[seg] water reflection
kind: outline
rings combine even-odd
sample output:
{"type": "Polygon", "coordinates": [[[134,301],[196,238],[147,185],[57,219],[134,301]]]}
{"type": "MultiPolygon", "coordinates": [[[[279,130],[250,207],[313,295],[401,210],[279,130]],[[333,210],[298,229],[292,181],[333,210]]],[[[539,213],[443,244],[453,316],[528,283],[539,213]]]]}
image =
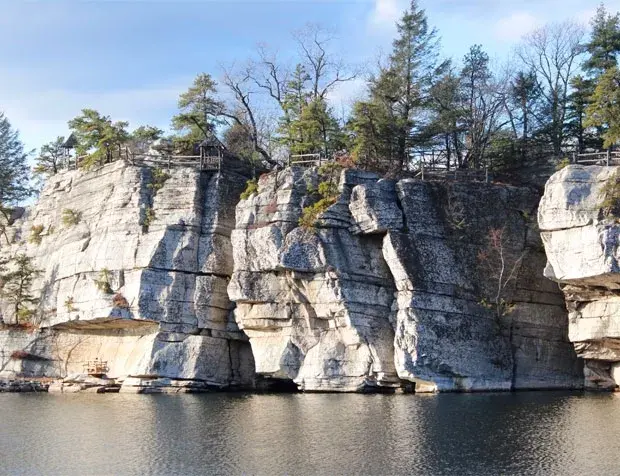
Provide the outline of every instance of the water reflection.
{"type": "Polygon", "coordinates": [[[614,395],[603,395],[538,392],[534,393],[414,396],[294,394],[276,395],[219,394],[170,396],[123,395],[0,395],[0,474],[411,474],[609,474],[617,472],[615,456],[620,451],[620,399],[614,395]]]}

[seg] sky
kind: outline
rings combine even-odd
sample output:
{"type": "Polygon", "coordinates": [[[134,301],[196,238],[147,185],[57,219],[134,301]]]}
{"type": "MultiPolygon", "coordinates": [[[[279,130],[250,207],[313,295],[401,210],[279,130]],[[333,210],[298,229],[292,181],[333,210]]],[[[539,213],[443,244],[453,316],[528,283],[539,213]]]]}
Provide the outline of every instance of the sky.
{"type": "MultiPolygon", "coordinates": [[[[221,67],[243,64],[255,53],[258,44],[265,44],[286,58],[295,55],[295,45],[291,35],[309,23],[319,24],[335,33],[334,48],[348,62],[359,65],[370,62],[389,49],[395,34],[395,23],[409,4],[409,0],[342,0],[298,1],[218,0],[171,1],[149,0],[117,1],[0,0],[0,108],[18,131],[28,150],[36,148],[60,135],[67,135],[67,121],[79,114],[82,108],[94,108],[116,120],[128,120],[132,129],[144,123],[168,129],[171,117],[175,114],[178,95],[188,88],[196,74],[206,72],[221,78],[221,67]]],[[[481,44],[493,59],[508,57],[523,34],[546,23],[570,19],[587,25],[600,0],[419,0],[431,24],[439,30],[443,56],[461,59],[472,44],[481,44]]],[[[344,107],[363,93],[364,83],[361,78],[342,87],[330,97],[335,108],[344,107]]],[[[605,4],[609,11],[620,11],[620,0],[608,0],[605,4]]]]}

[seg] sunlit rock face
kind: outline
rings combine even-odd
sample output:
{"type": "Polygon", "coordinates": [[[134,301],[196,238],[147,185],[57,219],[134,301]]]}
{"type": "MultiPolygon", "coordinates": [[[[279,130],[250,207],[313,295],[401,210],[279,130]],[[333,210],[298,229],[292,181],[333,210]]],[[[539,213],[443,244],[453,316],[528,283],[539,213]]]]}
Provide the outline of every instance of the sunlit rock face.
{"type": "Polygon", "coordinates": [[[377,177],[362,173],[344,173],[339,186],[341,194],[338,202],[325,213],[318,228],[311,231],[297,226],[304,206],[310,204],[308,190],[317,187],[317,175],[314,169],[291,168],[284,171],[263,176],[259,182],[259,192],[237,206],[237,227],[232,234],[234,261],[234,272],[228,288],[230,297],[237,305],[235,315],[238,323],[250,339],[258,373],[271,379],[292,380],[302,389],[316,391],[351,391],[382,388],[388,389],[400,386],[393,360],[393,330],[389,318],[395,289],[387,266],[382,256],[382,236],[355,234],[349,230],[356,225],[349,210],[349,198],[354,187],[360,183],[375,182],[377,177]]]}
{"type": "MultiPolygon", "coordinates": [[[[558,172],[549,179],[540,206],[538,219],[548,259],[545,275],[560,284],[564,292],[569,313],[569,336],[578,355],[585,360],[586,386],[593,388],[613,388],[620,383],[620,374],[617,369],[620,362],[620,268],[618,264],[620,227],[615,210],[608,214],[603,207],[612,184],[616,181],[618,167],[582,166],[572,165],[558,172]]],[[[612,197],[612,202],[617,201],[619,197],[612,197]]]]}
{"type": "MultiPolygon", "coordinates": [[[[2,330],[4,357],[2,367],[4,375],[21,373],[62,376],[83,371],[83,362],[97,358],[108,361],[111,376],[126,379],[139,391],[142,380],[150,385],[163,382],[168,386],[188,380],[195,387],[251,387],[253,380],[253,360],[247,339],[232,318],[232,305],[226,293],[227,280],[232,272],[232,249],[229,236],[234,224],[234,207],[245,178],[234,173],[202,173],[190,167],[174,167],[169,171],[128,165],[120,161],[89,172],[67,171],[50,178],[35,205],[24,213],[7,231],[8,245],[2,242],[0,253],[4,258],[26,253],[41,272],[33,284],[33,294],[40,299],[34,317],[42,330],[21,336],[17,329],[2,330]],[[40,360],[8,358],[14,349],[26,349],[40,360]]],[[[3,320],[7,325],[16,322],[12,306],[5,300],[0,305],[3,320]]]]}
{"type": "Polygon", "coordinates": [[[416,391],[461,391],[536,388],[579,388],[582,384],[582,369],[567,338],[566,315],[560,291],[542,276],[545,260],[538,232],[531,217],[535,215],[538,195],[530,189],[480,184],[445,184],[406,180],[395,183],[367,173],[345,170],[340,177],[338,201],[324,212],[312,230],[297,225],[303,208],[312,203],[309,191],[317,189],[318,170],[294,168],[260,177],[258,192],[237,205],[237,225],[232,234],[234,270],[227,292],[236,305],[235,319],[250,339],[258,374],[270,380],[291,381],[308,391],[337,391],[386,390],[415,383],[416,391]],[[485,302],[497,287],[496,270],[482,268],[479,255],[487,250],[490,231],[503,229],[503,248],[514,275],[504,283],[501,297],[511,301],[502,314],[485,302]]]}

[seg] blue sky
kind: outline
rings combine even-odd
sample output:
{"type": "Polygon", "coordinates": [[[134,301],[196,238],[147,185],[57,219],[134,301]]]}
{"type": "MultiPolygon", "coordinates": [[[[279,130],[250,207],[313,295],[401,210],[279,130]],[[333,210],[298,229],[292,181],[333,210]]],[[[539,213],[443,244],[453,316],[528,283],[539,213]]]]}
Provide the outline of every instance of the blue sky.
{"type": "MultiPolygon", "coordinates": [[[[259,42],[280,50],[283,56],[293,56],[295,47],[290,34],[308,23],[318,23],[333,30],[338,37],[334,46],[348,62],[357,63],[374,60],[381,50],[387,51],[394,34],[394,23],[408,4],[408,0],[295,1],[160,1],[156,0],[79,2],[0,0],[0,106],[20,133],[28,149],[36,148],[57,136],[67,134],[66,123],[84,107],[92,107],[119,120],[129,120],[132,126],[151,124],[166,128],[175,111],[178,95],[186,89],[196,74],[204,71],[219,77],[221,64],[242,63],[253,54],[259,42]]],[[[461,58],[472,43],[480,43],[495,58],[507,56],[523,34],[544,23],[572,19],[586,24],[598,5],[599,0],[421,0],[431,23],[439,29],[445,56],[461,58]]],[[[360,80],[343,87],[332,96],[335,107],[345,105],[361,94],[364,82],[360,80]]],[[[605,3],[610,11],[620,10],[620,0],[610,0],[605,3]]]]}

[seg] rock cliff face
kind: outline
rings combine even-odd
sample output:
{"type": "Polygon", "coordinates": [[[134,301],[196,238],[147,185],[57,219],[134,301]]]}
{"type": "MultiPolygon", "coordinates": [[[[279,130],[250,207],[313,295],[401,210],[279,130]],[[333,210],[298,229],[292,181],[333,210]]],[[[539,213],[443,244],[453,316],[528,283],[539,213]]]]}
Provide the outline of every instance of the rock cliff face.
{"type": "MultiPolygon", "coordinates": [[[[582,368],[568,339],[564,299],[556,284],[542,276],[545,260],[538,229],[533,222],[538,198],[533,190],[502,185],[381,180],[373,174],[350,170],[335,174],[338,192],[312,228],[298,226],[304,209],[317,201],[324,170],[291,168],[261,176],[257,192],[237,204],[246,179],[241,169],[220,174],[179,167],[167,171],[117,162],[90,172],[69,171],[50,178],[36,205],[16,218],[0,245],[0,260],[26,254],[42,272],[34,281],[31,291],[39,300],[34,313],[35,331],[13,326],[17,316],[10,299],[0,300],[0,378],[16,376],[66,377],[64,392],[98,383],[75,380],[85,363],[97,358],[108,362],[108,375],[126,391],[169,391],[242,388],[276,385],[310,391],[392,391],[403,388],[419,391],[459,391],[540,388],[579,388],[583,383],[582,368]]],[[[612,310],[615,265],[604,261],[587,292],[598,292],[599,307],[588,300],[592,313],[612,310]]],[[[609,340],[591,340],[580,352],[614,352],[609,340]]],[[[556,231],[544,229],[551,263],[563,259],[562,248],[548,248],[556,231]]],[[[583,268],[597,258],[583,253],[583,268]]],[[[611,325],[598,333],[611,337],[611,325]]],[[[559,280],[572,279],[556,272],[559,280]]]]}
{"type": "Polygon", "coordinates": [[[619,246],[620,226],[618,220],[618,167],[581,166],[573,165],[565,168],[551,177],[546,186],[539,210],[539,223],[548,259],[545,275],[560,284],[564,292],[569,312],[569,336],[579,357],[585,360],[586,387],[610,389],[620,384],[620,285],[619,246]]]}
{"type": "MultiPolygon", "coordinates": [[[[126,390],[163,387],[196,389],[209,388],[252,387],[254,375],[253,359],[247,339],[232,319],[232,305],[226,293],[227,282],[232,271],[232,249],[229,236],[234,224],[234,206],[246,178],[232,173],[223,175],[202,173],[190,168],[176,168],[166,171],[116,162],[87,173],[75,171],[64,172],[49,179],[35,207],[28,211],[7,230],[9,245],[1,244],[0,255],[6,258],[23,253],[33,258],[33,264],[43,272],[34,282],[33,293],[40,299],[34,318],[41,330],[29,332],[10,326],[0,331],[0,376],[29,375],[60,377],[82,372],[84,363],[95,358],[108,361],[110,376],[120,378],[126,390]]],[[[0,305],[3,320],[6,325],[15,322],[14,308],[5,300],[0,305]]]]}
{"type": "Polygon", "coordinates": [[[579,388],[582,384],[582,369],[567,338],[564,303],[558,289],[542,277],[545,260],[537,228],[532,222],[537,206],[537,195],[528,189],[471,183],[444,184],[407,180],[394,183],[363,172],[343,171],[339,185],[339,197],[320,217],[313,230],[297,226],[304,207],[312,203],[312,192],[320,180],[316,169],[293,168],[260,177],[258,192],[237,205],[237,225],[232,234],[234,270],[228,289],[230,299],[236,302],[235,319],[250,339],[258,374],[268,380],[291,382],[308,391],[389,390],[414,383],[417,391],[485,390],[537,388],[579,388]]]}

